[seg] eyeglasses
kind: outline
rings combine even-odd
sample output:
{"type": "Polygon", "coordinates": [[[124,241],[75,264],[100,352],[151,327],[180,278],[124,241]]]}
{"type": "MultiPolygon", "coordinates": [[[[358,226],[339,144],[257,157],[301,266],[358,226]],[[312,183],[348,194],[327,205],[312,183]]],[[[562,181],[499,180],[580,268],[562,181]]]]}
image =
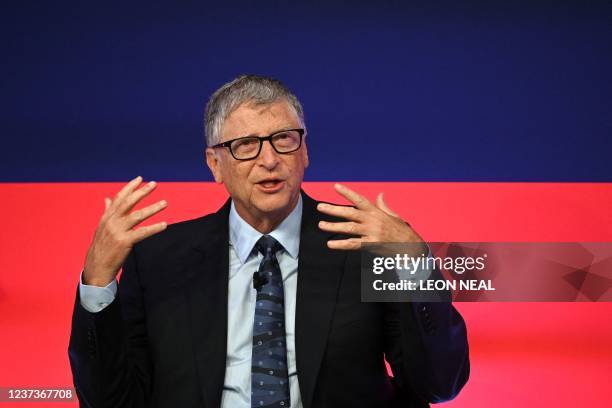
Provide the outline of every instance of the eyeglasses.
{"type": "Polygon", "coordinates": [[[280,154],[287,154],[298,150],[301,146],[302,140],[305,130],[303,129],[290,129],[277,132],[265,137],[251,136],[237,138],[211,146],[213,148],[218,148],[225,147],[229,149],[233,157],[237,160],[242,160],[242,161],[255,159],[260,154],[264,141],[269,141],[275,151],[280,154]]]}

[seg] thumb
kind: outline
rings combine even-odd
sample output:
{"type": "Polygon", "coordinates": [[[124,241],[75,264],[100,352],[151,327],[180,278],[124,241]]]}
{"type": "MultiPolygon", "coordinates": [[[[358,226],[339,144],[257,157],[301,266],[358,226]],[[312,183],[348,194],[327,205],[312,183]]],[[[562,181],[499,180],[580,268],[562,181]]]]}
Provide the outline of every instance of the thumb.
{"type": "Polygon", "coordinates": [[[107,197],[104,199],[105,205],[105,210],[109,210],[107,209],[109,208],[111,204],[111,200],[107,197]]]}
{"type": "Polygon", "coordinates": [[[384,193],[379,193],[376,200],[376,206],[381,210],[391,216],[400,218],[399,217],[399,215],[390,209],[384,200],[384,193]]]}

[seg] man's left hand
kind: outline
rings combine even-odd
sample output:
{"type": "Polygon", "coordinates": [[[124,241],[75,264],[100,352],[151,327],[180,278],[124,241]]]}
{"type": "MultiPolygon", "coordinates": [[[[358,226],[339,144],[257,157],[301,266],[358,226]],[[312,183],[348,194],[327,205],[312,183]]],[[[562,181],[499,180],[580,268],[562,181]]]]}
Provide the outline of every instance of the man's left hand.
{"type": "Polygon", "coordinates": [[[340,240],[331,240],[326,243],[330,249],[352,250],[360,249],[362,243],[386,242],[391,243],[402,243],[406,242],[423,243],[421,237],[405,222],[387,206],[381,192],[377,197],[375,204],[356,192],[340,184],[334,184],[336,191],[352,203],[356,207],[320,203],[317,207],[318,211],[330,215],[346,219],[346,222],[333,222],[319,221],[319,228],[325,231],[353,235],[357,237],[340,240]]]}

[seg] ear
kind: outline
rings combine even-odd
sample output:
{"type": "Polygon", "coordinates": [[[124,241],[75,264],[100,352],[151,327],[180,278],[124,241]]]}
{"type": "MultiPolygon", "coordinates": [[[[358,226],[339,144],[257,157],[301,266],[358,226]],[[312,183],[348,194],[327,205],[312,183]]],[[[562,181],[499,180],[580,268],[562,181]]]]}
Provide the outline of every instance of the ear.
{"type": "Polygon", "coordinates": [[[223,180],[222,179],[220,159],[213,148],[207,147],[205,151],[206,159],[207,164],[212,173],[216,183],[222,184],[223,180]]]}
{"type": "Polygon", "coordinates": [[[304,168],[307,168],[309,164],[309,160],[307,147],[306,142],[306,135],[304,135],[304,140],[302,141],[302,145],[300,149],[303,157],[304,164],[304,168]]]}

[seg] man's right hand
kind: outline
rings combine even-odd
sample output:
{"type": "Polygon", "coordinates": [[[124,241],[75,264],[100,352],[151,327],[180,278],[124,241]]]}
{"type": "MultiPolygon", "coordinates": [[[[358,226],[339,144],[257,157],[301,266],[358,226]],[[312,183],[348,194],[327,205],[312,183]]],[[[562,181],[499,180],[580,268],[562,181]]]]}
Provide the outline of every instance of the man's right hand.
{"type": "Polygon", "coordinates": [[[140,176],[132,180],[119,191],[113,200],[105,197],[105,209],[95,233],[93,240],[88,250],[82,277],[82,282],[87,285],[99,286],[104,287],[114,280],[131,249],[137,242],[162,231],[167,227],[167,223],[163,222],[135,229],[138,224],[166,208],[168,203],[164,200],[130,213],[133,207],[156,188],[156,183],[152,181],[138,189],[143,180],[140,176]]]}

